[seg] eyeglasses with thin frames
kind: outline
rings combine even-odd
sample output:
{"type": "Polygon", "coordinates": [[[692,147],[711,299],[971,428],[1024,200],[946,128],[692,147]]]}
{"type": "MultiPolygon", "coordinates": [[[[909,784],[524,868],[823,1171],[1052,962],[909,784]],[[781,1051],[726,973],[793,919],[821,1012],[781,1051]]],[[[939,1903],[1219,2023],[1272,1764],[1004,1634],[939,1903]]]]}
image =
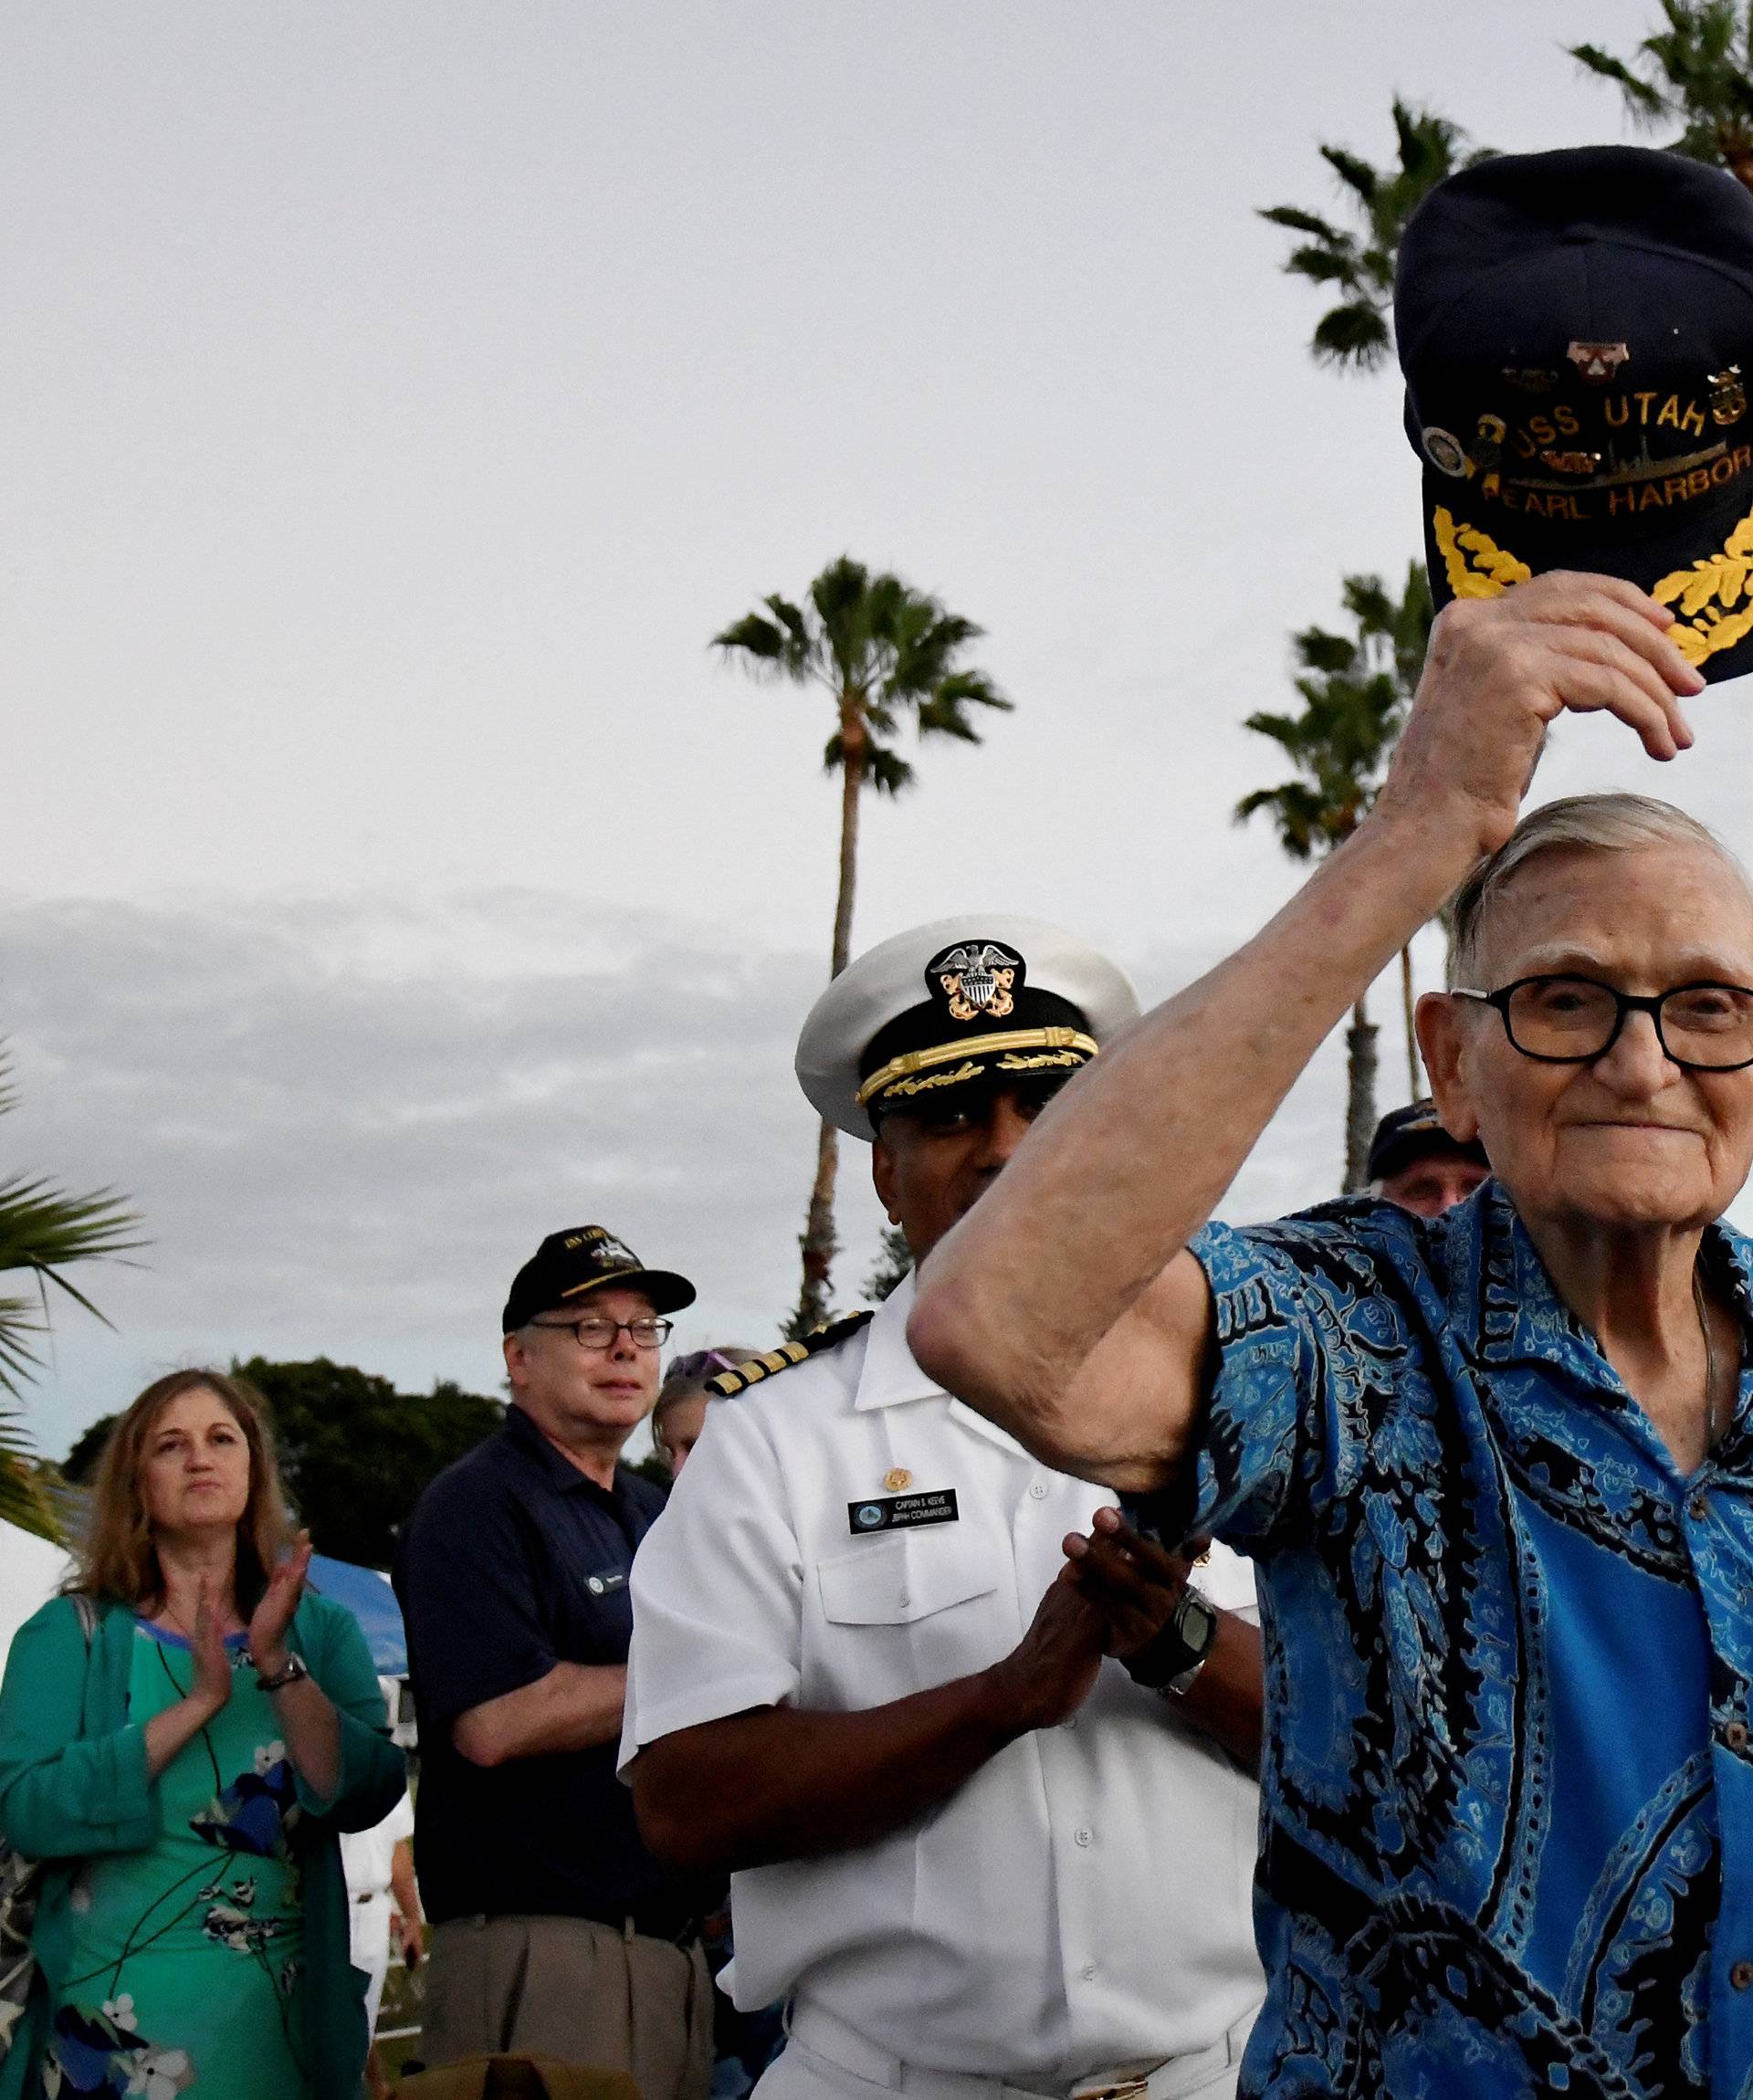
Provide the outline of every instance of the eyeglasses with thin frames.
{"type": "Polygon", "coordinates": [[[620,1333],[625,1332],[635,1346],[646,1350],[660,1349],[673,1331],[673,1322],[666,1318],[642,1318],[628,1321],[616,1321],[604,1315],[592,1315],[574,1320],[537,1320],[530,1324],[549,1331],[571,1331],[579,1348],[593,1353],[611,1349],[620,1333]]]}
{"type": "Polygon", "coordinates": [[[1529,976],[1489,992],[1455,987],[1449,996],[1486,1004],[1499,1012],[1510,1045],[1530,1060],[1551,1064],[1590,1064],[1607,1054],[1619,1039],[1629,1013],[1648,1013],[1665,1057],[1686,1071],[1728,1072],[1753,1066],[1753,988],[1707,981],[1682,984],[1657,995],[1631,995],[1593,979],[1567,973],[1529,976]]]}

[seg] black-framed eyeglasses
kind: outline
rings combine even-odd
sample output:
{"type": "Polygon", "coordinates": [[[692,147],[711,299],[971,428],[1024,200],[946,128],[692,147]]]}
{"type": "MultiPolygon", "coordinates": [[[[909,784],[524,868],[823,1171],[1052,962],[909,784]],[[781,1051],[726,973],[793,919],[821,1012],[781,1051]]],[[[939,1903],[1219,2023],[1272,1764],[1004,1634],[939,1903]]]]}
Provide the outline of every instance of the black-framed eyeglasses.
{"type": "Polygon", "coordinates": [[[575,1320],[539,1320],[530,1324],[551,1331],[572,1331],[579,1347],[590,1352],[602,1352],[613,1347],[619,1334],[625,1331],[638,1349],[659,1349],[673,1332],[673,1322],[666,1318],[644,1317],[629,1321],[617,1321],[604,1315],[590,1315],[575,1320]]]}
{"type": "Polygon", "coordinates": [[[1478,1002],[1499,1011],[1511,1046],[1532,1060],[1556,1064],[1588,1064],[1611,1051],[1631,1013],[1649,1013],[1664,1055],[1682,1068],[1697,1071],[1733,1071],[1753,1065],[1753,988],[1713,982],[1688,982],[1656,995],[1631,995],[1587,976],[1549,974],[1527,977],[1490,992],[1457,988],[1449,996],[1478,1002]]]}

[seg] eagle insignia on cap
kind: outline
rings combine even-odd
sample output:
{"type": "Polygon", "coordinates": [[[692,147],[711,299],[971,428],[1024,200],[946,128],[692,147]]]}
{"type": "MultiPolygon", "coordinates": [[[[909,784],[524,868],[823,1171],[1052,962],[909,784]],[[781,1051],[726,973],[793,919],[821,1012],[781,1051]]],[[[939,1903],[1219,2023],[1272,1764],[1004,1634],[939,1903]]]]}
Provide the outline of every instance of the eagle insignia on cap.
{"type": "Polygon", "coordinates": [[[596,1255],[606,1265],[635,1268],[639,1266],[637,1258],[622,1241],[600,1227],[590,1227],[581,1234],[569,1238],[565,1244],[569,1250],[584,1245],[592,1247],[596,1255]]]}
{"type": "Polygon", "coordinates": [[[927,967],[926,977],[939,986],[952,1017],[964,1024],[983,1015],[1000,1021],[1012,1013],[1025,966],[1023,959],[995,942],[960,943],[939,953],[927,967]]]}
{"type": "Polygon", "coordinates": [[[1739,365],[1736,364],[1707,375],[1710,391],[1710,405],[1713,421],[1719,426],[1726,426],[1738,420],[1747,411],[1747,398],[1739,365]]]}
{"type": "Polygon", "coordinates": [[[1631,355],[1629,345],[1624,342],[1590,342],[1573,341],[1568,345],[1567,355],[1583,380],[1591,384],[1608,384],[1631,355]]]}

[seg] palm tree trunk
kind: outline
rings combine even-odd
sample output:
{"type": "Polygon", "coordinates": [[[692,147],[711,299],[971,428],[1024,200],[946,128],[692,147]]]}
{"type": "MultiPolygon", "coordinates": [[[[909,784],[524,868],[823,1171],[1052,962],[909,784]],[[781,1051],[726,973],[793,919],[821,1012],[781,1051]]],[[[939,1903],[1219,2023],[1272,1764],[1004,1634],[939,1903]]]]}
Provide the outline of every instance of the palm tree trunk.
{"type": "MultiPolygon", "coordinates": [[[[824,1118],[819,1131],[816,1168],[801,1242],[802,1273],[800,1297],[788,1330],[793,1339],[802,1339],[828,1318],[832,1307],[832,1264],[838,1250],[834,1215],[838,1155],[838,1130],[824,1118]]],[[[849,696],[842,701],[842,824],[830,977],[838,977],[849,960],[856,885],[860,803],[868,735],[858,699],[849,696]]]]}
{"type": "Polygon", "coordinates": [[[1410,1097],[1413,1102],[1422,1099],[1425,1091],[1415,1029],[1415,1002],[1411,943],[1407,942],[1401,951],[1402,1003],[1411,1091],[1410,1097]]]}
{"type": "Polygon", "coordinates": [[[843,777],[842,791],[842,824],[839,855],[838,883],[830,976],[836,977],[845,971],[849,959],[856,887],[861,793],[866,768],[868,736],[860,708],[850,702],[842,709],[843,777]]]}
{"type": "Polygon", "coordinates": [[[806,1229],[801,1238],[802,1276],[799,1302],[786,1330],[791,1339],[803,1339],[830,1316],[832,1293],[831,1268],[837,1248],[834,1211],[838,1154],[838,1131],[825,1118],[819,1128],[816,1167],[806,1215],[806,1229]]]}
{"type": "Polygon", "coordinates": [[[1360,998],[1354,1006],[1351,1024],[1347,1033],[1348,1093],[1344,1193],[1350,1194],[1362,1191],[1368,1183],[1367,1161],[1376,1123],[1377,1026],[1368,1020],[1365,1002],[1360,998]]]}

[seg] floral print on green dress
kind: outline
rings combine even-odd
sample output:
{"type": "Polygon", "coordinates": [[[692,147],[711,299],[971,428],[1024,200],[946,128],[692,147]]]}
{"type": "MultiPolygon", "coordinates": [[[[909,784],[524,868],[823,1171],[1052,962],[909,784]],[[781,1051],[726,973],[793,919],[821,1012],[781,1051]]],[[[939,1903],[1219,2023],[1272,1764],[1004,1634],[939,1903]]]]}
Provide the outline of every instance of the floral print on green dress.
{"type": "MultiPolygon", "coordinates": [[[[233,1639],[234,1689],[226,1706],[167,1767],[158,1780],[160,1836],[149,1850],[93,1858],[82,1868],[70,1900],[76,1941],[43,2068],[45,2100],[96,2095],[119,2099],[311,2100],[300,2064],[295,2002],[303,1959],[302,1888],[295,1842],[300,1816],[295,1774],[278,1734],[271,1700],[257,1688],[239,1639],[233,1639]]],[[[143,1623],[138,1628],[130,1685],[130,1718],[142,1722],[183,1697],[193,1675],[187,1645],[143,1623]]]]}

